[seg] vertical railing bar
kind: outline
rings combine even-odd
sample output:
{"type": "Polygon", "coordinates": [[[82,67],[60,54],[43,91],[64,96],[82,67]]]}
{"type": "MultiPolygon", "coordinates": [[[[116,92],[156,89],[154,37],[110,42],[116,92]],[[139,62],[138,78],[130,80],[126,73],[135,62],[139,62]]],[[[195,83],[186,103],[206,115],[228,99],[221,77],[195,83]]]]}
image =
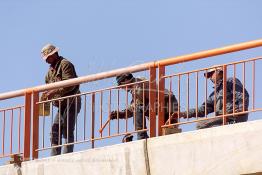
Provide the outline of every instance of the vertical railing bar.
{"type": "Polygon", "coordinates": [[[143,83],[143,127],[141,128],[145,129],[145,83],[143,83]]]}
{"type": "Polygon", "coordinates": [[[61,112],[62,114],[61,107],[61,102],[59,99],[59,109],[58,110],[59,114],[58,112],[59,117],[58,115],[59,121],[59,134],[58,132],[59,136],[58,134],[59,140],[58,141],[58,145],[61,145],[62,143],[61,138],[62,140],[61,135],[61,112]]]}
{"type": "MultiPolygon", "coordinates": [[[[50,120],[51,124],[50,126],[52,127],[54,123],[54,114],[53,109],[54,111],[53,106],[53,102],[50,102],[51,114],[51,122],[50,120]]],[[[52,141],[50,141],[50,145],[52,148],[52,141]]]]}
{"type": "Polygon", "coordinates": [[[163,133],[162,126],[166,123],[164,122],[165,108],[164,110],[165,104],[165,77],[164,79],[165,73],[165,66],[158,65],[159,69],[158,74],[158,136],[161,136],[163,133]]]}
{"type": "Polygon", "coordinates": [[[256,109],[255,108],[255,65],[256,61],[251,62],[253,63],[252,66],[252,110],[256,109]]]}
{"type": "Polygon", "coordinates": [[[149,116],[150,132],[150,136],[151,138],[156,136],[156,68],[150,67],[149,70],[150,77],[149,80],[149,116]]]}
{"type": "Polygon", "coordinates": [[[3,127],[2,131],[2,135],[3,133],[2,138],[2,154],[4,157],[5,153],[5,123],[6,113],[5,115],[6,111],[3,111],[3,125],[2,129],[3,127]]]}
{"type": "Polygon", "coordinates": [[[181,76],[179,73],[178,78],[178,122],[180,122],[180,104],[181,102],[180,95],[181,97],[180,92],[180,86],[181,76]]]}
{"type": "Polygon", "coordinates": [[[117,133],[119,134],[120,133],[120,129],[119,116],[119,111],[120,107],[119,109],[120,101],[120,91],[118,87],[117,92],[117,133]]]}
{"type": "Polygon", "coordinates": [[[199,76],[199,72],[196,72],[196,110],[195,108],[196,114],[196,119],[198,119],[198,88],[199,84],[198,86],[199,76]]]}
{"type": "MultiPolygon", "coordinates": [[[[38,150],[37,150],[39,147],[39,103],[38,105],[39,99],[39,93],[38,91],[34,91],[33,94],[33,120],[32,129],[33,127],[32,136],[32,153],[32,157],[33,159],[37,159],[38,157],[38,150]]],[[[53,103],[49,102],[51,103],[50,105],[53,103]]],[[[53,106],[52,107],[53,109],[53,106]]],[[[52,124],[52,121],[51,122],[52,124]]]]}
{"type": "Polygon", "coordinates": [[[215,110],[214,114],[216,117],[216,104],[217,90],[217,66],[215,69],[215,72],[214,72],[216,76],[215,75],[216,79],[215,77],[214,90],[214,112],[215,110]]]}
{"type": "Polygon", "coordinates": [[[67,112],[67,142],[65,143],[69,143],[69,106],[70,108],[69,103],[69,98],[67,98],[67,110],[66,108],[67,112]]]}
{"type": "MultiPolygon", "coordinates": [[[[102,112],[103,108],[102,109],[103,104],[103,91],[101,91],[100,94],[100,128],[102,128],[102,124],[103,120],[102,122],[103,118],[103,112],[102,114],[103,110],[102,112]]],[[[100,137],[103,137],[103,132],[100,132],[100,137]]]]}
{"type": "Polygon", "coordinates": [[[21,132],[20,134],[21,126],[21,116],[22,110],[20,106],[19,110],[18,121],[18,153],[22,152],[21,151],[21,132]]]}
{"type": "Polygon", "coordinates": [[[227,113],[226,109],[227,99],[227,65],[223,65],[223,124],[224,126],[227,122],[227,117],[225,116],[227,113]]]}
{"type": "Polygon", "coordinates": [[[189,84],[189,75],[191,74],[187,73],[187,121],[189,118],[189,87],[190,89],[189,84]]]}
{"type": "MultiPolygon", "coordinates": [[[[205,79],[205,116],[207,119],[207,76],[205,79]]],[[[206,74],[204,75],[207,75],[207,69],[205,72],[206,74]]]]}
{"type": "Polygon", "coordinates": [[[51,127],[54,122],[54,111],[53,113],[54,107],[53,102],[50,102],[51,110],[51,127]]]}
{"type": "MultiPolygon", "coordinates": [[[[86,98],[87,98],[85,93],[84,98],[84,121],[83,126],[84,124],[83,128],[84,132],[84,140],[86,140],[86,114],[87,116],[86,102],[87,101],[86,98]]],[[[102,93],[102,92],[101,91],[101,93],[102,93]]]]}
{"type": "Polygon", "coordinates": [[[170,77],[169,80],[169,102],[168,106],[169,104],[168,108],[169,110],[168,111],[169,117],[168,122],[169,120],[169,126],[171,123],[171,98],[172,84],[172,77],[170,77]]]}
{"type": "MultiPolygon", "coordinates": [[[[45,141],[44,139],[45,135],[45,117],[46,119],[45,115],[43,118],[43,122],[42,135],[42,148],[46,147],[44,146],[45,144],[44,145],[45,141]]],[[[45,112],[45,106],[43,102],[43,115],[45,112]]]]}
{"type": "Polygon", "coordinates": [[[11,124],[10,131],[10,151],[12,155],[13,151],[13,119],[14,111],[12,108],[11,113],[11,121],[10,126],[11,124]]]}
{"type": "Polygon", "coordinates": [[[125,122],[126,129],[126,133],[128,130],[128,109],[127,111],[128,107],[128,86],[126,86],[126,120],[125,118],[126,122],[125,120],[126,124],[125,122]]]}
{"type": "Polygon", "coordinates": [[[245,111],[245,94],[246,96],[245,91],[245,78],[246,80],[245,76],[246,66],[245,62],[243,62],[243,111],[245,111]]]}
{"type": "Polygon", "coordinates": [[[77,117],[78,105],[77,104],[78,98],[81,98],[81,96],[77,97],[79,96],[74,97],[75,99],[75,116],[73,117],[75,117],[76,131],[76,143],[78,140],[78,122],[77,117]]]}
{"type": "Polygon", "coordinates": [[[95,128],[95,93],[92,93],[91,102],[92,100],[91,105],[91,145],[93,149],[95,146],[94,136],[95,136],[94,132],[95,128]]]}
{"type": "Polygon", "coordinates": [[[235,100],[236,86],[236,64],[233,64],[233,115],[235,112],[235,104],[236,98],[235,100]]]}
{"type": "MultiPolygon", "coordinates": [[[[108,111],[109,115],[111,112],[111,104],[112,92],[110,88],[109,93],[109,98],[108,111]]],[[[109,119],[108,127],[109,125],[108,130],[108,135],[111,136],[111,124],[109,119]]]]}
{"type": "Polygon", "coordinates": [[[134,127],[134,131],[136,131],[136,121],[135,123],[136,119],[136,107],[137,109],[136,102],[136,91],[135,86],[137,85],[133,86],[133,94],[132,94],[134,99],[133,112],[133,117],[134,115],[133,119],[134,127]]]}
{"type": "Polygon", "coordinates": [[[31,134],[31,121],[32,103],[32,91],[27,91],[25,94],[25,102],[24,119],[24,144],[23,160],[25,161],[30,160],[30,156],[31,134]]]}

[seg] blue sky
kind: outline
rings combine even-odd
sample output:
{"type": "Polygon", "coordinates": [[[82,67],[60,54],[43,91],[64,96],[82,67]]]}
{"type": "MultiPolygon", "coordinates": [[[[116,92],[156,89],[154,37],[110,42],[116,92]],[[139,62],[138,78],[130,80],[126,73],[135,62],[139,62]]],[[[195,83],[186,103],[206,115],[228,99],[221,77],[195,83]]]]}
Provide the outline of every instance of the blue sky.
{"type": "MultiPolygon", "coordinates": [[[[0,1],[0,19],[1,23],[0,32],[1,71],[2,83],[0,93],[39,85],[44,83],[44,76],[49,66],[40,58],[40,49],[47,43],[52,43],[60,48],[60,54],[73,62],[77,70],[78,75],[82,76],[142,63],[224,46],[262,38],[261,10],[262,0],[217,0],[213,1],[207,0],[196,1],[192,0],[177,1],[171,0],[160,1],[152,0],[116,0],[106,1],[98,0],[94,1],[86,0],[73,1],[65,0],[47,0],[39,2],[31,0],[20,1],[16,0],[0,1]]],[[[261,56],[261,48],[250,50],[190,63],[186,63],[175,68],[177,72],[195,69],[254,57],[261,56]]],[[[114,83],[113,79],[104,83],[100,83],[98,87],[105,87],[114,83]]],[[[91,84],[86,87],[90,89],[97,87],[91,84]]],[[[5,102],[1,102],[0,104],[5,107],[5,102]]]]}

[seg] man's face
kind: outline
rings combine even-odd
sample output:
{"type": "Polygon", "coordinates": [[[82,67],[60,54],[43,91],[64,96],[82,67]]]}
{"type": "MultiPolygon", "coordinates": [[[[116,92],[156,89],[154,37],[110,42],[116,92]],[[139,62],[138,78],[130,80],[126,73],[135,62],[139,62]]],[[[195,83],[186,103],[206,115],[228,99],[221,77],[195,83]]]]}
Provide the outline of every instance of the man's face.
{"type": "Polygon", "coordinates": [[[222,74],[217,71],[216,73],[215,71],[211,73],[213,74],[209,77],[212,82],[215,83],[217,80],[217,82],[222,79],[223,75],[222,77],[222,74]]]}
{"type": "MultiPolygon", "coordinates": [[[[119,85],[124,85],[132,83],[132,81],[130,80],[126,80],[120,83],[122,84],[119,85]]],[[[128,92],[133,86],[134,85],[129,85],[131,86],[128,86],[128,92]]],[[[126,86],[122,86],[119,88],[123,89],[126,89],[126,86]]]]}
{"type": "Polygon", "coordinates": [[[56,62],[57,58],[57,54],[55,54],[48,56],[48,58],[46,60],[47,63],[52,65],[53,64],[56,62]]]}

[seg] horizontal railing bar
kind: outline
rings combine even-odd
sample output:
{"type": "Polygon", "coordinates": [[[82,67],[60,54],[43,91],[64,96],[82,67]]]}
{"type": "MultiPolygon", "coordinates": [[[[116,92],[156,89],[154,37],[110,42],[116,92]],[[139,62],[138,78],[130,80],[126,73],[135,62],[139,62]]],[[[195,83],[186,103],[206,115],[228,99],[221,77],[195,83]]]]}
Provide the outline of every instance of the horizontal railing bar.
{"type": "Polygon", "coordinates": [[[42,85],[31,88],[14,91],[0,94],[0,100],[2,100],[10,98],[22,96],[27,92],[39,91],[40,92],[48,90],[76,85],[83,83],[114,77],[120,74],[130,72],[130,73],[142,71],[149,69],[151,67],[166,66],[174,64],[186,62],[199,59],[204,58],[220,55],[233,52],[249,49],[257,47],[262,46],[262,39],[258,39],[260,40],[255,40],[238,44],[227,46],[220,48],[209,50],[197,52],[192,54],[175,57],[162,60],[158,61],[155,61],[138,65],[133,66],[114,70],[86,76],[58,82],[45,85],[42,85]]]}
{"type": "Polygon", "coordinates": [[[232,45],[227,46],[220,48],[210,50],[202,51],[191,54],[185,55],[167,59],[161,60],[155,63],[159,66],[166,66],[170,65],[175,64],[186,62],[200,59],[215,56],[230,53],[253,48],[262,46],[262,39],[258,39],[260,40],[255,40],[232,45]]]}
{"type": "Polygon", "coordinates": [[[67,99],[68,98],[76,97],[86,95],[90,95],[94,93],[101,93],[99,92],[115,89],[119,89],[119,88],[133,85],[137,84],[141,84],[147,82],[148,82],[148,80],[144,80],[142,81],[136,82],[128,84],[118,86],[114,86],[106,88],[93,91],[84,92],[79,94],[72,95],[58,98],[49,100],[41,101],[42,102],[37,102],[37,104],[41,104],[54,101],[67,99]]]}
{"type": "Polygon", "coordinates": [[[0,155],[0,158],[5,158],[10,157],[14,155],[23,155],[23,153],[11,153],[13,154],[0,155]]]}
{"type": "Polygon", "coordinates": [[[41,151],[48,150],[53,148],[57,148],[59,147],[71,145],[84,143],[98,140],[106,139],[120,136],[128,134],[132,134],[145,131],[148,131],[148,129],[142,129],[142,130],[130,132],[121,133],[108,136],[95,138],[93,139],[88,139],[76,142],[75,142],[64,144],[59,145],[55,146],[47,147],[38,149],[35,151],[41,151]]]}
{"type": "MultiPolygon", "coordinates": [[[[184,72],[173,74],[167,75],[162,77],[164,78],[168,78],[181,75],[189,74],[198,72],[205,71],[210,69],[210,67],[206,67],[208,68],[203,68],[190,71],[184,72]]],[[[255,57],[257,58],[253,58],[245,60],[234,62],[228,63],[226,64],[216,65],[216,67],[220,67],[221,65],[221,67],[225,65],[229,66],[230,65],[245,63],[255,61],[262,59],[262,57],[255,57]]]]}
{"type": "Polygon", "coordinates": [[[8,108],[0,109],[0,112],[13,110],[21,108],[24,108],[24,105],[21,105],[17,106],[8,108]]]}
{"type": "MultiPolygon", "coordinates": [[[[172,126],[184,125],[185,124],[196,123],[202,121],[213,119],[219,118],[223,118],[224,116],[227,117],[235,115],[247,114],[246,113],[258,112],[262,111],[262,108],[258,108],[256,109],[247,111],[234,113],[224,115],[214,116],[206,118],[202,117],[204,118],[200,118],[196,120],[189,120],[191,121],[187,120],[189,121],[180,122],[172,124],[164,125],[160,127],[162,128],[166,128],[172,126]]],[[[194,118],[196,117],[191,117],[194,118]]],[[[239,116],[235,116],[237,117],[239,116]]]]}
{"type": "Polygon", "coordinates": [[[106,72],[90,75],[80,77],[62,81],[57,82],[43,85],[37,86],[32,88],[24,89],[19,90],[5,93],[0,94],[0,100],[8,99],[10,98],[22,96],[27,92],[31,92],[35,91],[42,92],[48,90],[56,89],[58,88],[71,86],[89,82],[100,80],[117,76],[117,75],[129,72],[136,72],[143,71],[147,69],[151,66],[154,66],[154,62],[150,62],[152,63],[147,63],[130,67],[118,69],[106,72]]]}

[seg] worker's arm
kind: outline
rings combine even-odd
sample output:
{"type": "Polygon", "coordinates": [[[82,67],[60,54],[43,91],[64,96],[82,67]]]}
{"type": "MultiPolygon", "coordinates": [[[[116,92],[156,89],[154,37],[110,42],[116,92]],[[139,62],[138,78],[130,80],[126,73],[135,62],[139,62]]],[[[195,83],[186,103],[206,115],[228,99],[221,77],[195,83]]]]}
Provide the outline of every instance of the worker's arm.
{"type": "MultiPolygon", "coordinates": [[[[188,117],[190,118],[195,117],[203,117],[208,114],[214,112],[214,91],[213,94],[212,92],[206,101],[206,104],[204,101],[200,107],[198,107],[197,116],[196,115],[196,111],[195,107],[194,109],[189,109],[188,113],[188,117]]],[[[184,112],[180,112],[179,115],[180,118],[187,118],[187,111],[182,111],[184,112]]]]}
{"type": "Polygon", "coordinates": [[[120,119],[125,119],[127,116],[127,118],[131,118],[133,115],[133,106],[132,104],[134,103],[132,103],[125,109],[120,111],[116,111],[116,110],[111,112],[110,115],[110,119],[117,119],[117,115],[119,118],[120,119]]]}

